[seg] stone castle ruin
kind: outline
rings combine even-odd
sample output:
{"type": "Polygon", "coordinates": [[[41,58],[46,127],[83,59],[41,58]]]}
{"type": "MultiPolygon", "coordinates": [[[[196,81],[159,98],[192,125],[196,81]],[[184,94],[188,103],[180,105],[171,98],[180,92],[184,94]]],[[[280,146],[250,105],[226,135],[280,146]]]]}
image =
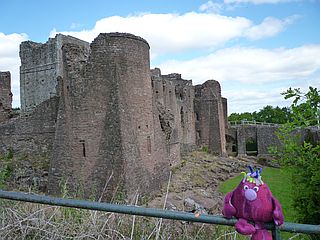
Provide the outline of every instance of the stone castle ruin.
{"type": "Polygon", "coordinates": [[[0,72],[0,122],[3,122],[9,119],[11,115],[12,109],[12,102],[11,83],[11,76],[10,72],[0,72]]]}
{"type": "MultiPolygon", "coordinates": [[[[221,90],[218,81],[210,80],[201,85],[193,86],[192,81],[182,79],[180,74],[162,75],[160,69],[150,69],[149,45],[145,40],[132,34],[120,33],[106,33],[98,35],[91,44],[70,36],[60,34],[43,44],[29,41],[23,42],[20,47],[21,68],[20,72],[21,112],[19,117],[9,119],[6,114],[11,108],[10,73],[1,73],[0,132],[0,152],[4,153],[10,150],[18,154],[44,154],[50,157],[48,192],[54,194],[59,193],[61,181],[65,181],[73,185],[82,185],[88,196],[94,191],[100,193],[105,188],[107,193],[121,187],[128,196],[137,191],[141,193],[149,193],[160,188],[161,184],[168,179],[170,165],[179,163],[181,154],[202,146],[207,146],[210,152],[226,157],[226,144],[225,139],[227,108],[227,100],[221,97],[221,90]]],[[[107,199],[111,196],[103,196],[107,199]]]]}
{"type": "Polygon", "coordinates": [[[12,114],[11,76],[9,72],[0,72],[0,155],[12,151],[18,155],[41,155],[49,159],[47,191],[51,194],[58,194],[61,189],[60,184],[64,182],[74,188],[80,187],[87,196],[105,194],[102,199],[109,200],[119,189],[128,196],[136,193],[149,194],[160,188],[162,183],[168,179],[170,166],[179,164],[181,154],[204,147],[211,153],[220,156],[231,154],[242,156],[247,154],[246,143],[251,140],[256,143],[258,156],[268,155],[268,148],[273,145],[281,146],[275,134],[278,126],[254,126],[250,125],[228,126],[227,117],[227,99],[222,97],[220,84],[214,80],[209,80],[200,85],[193,86],[191,80],[184,80],[178,72],[162,76],[160,68],[150,69],[149,45],[143,38],[126,33],[101,33],[91,44],[76,38],[60,34],[43,44],[27,41],[20,44],[20,85],[21,111],[19,117],[12,114]]]}

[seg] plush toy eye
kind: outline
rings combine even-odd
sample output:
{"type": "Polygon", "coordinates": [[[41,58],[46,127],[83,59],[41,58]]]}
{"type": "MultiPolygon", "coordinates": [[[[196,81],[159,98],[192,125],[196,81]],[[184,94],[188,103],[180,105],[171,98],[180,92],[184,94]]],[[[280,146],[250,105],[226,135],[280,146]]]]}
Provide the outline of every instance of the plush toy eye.
{"type": "Polygon", "coordinates": [[[260,191],[259,190],[259,187],[257,186],[256,186],[252,189],[256,192],[260,191]]]}
{"type": "Polygon", "coordinates": [[[244,187],[244,190],[248,190],[249,188],[246,184],[244,187]]]}

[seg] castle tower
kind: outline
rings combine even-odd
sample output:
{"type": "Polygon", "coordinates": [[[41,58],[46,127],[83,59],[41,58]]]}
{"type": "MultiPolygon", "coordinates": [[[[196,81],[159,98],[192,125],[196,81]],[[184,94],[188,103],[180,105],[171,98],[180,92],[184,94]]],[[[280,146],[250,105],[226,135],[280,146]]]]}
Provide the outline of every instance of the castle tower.
{"type": "Polygon", "coordinates": [[[73,183],[84,183],[87,195],[93,190],[92,186],[96,186],[99,195],[108,181],[106,192],[103,198],[110,198],[116,189],[121,189],[130,195],[136,192],[145,193],[159,188],[164,179],[167,179],[168,169],[168,161],[164,143],[155,132],[161,132],[159,120],[153,118],[152,96],[149,56],[149,45],[145,40],[132,34],[118,33],[99,34],[99,36],[90,44],[90,55],[84,67],[77,71],[73,68],[74,62],[69,60],[80,49],[68,44],[64,45],[63,50],[64,69],[68,74],[63,76],[61,83],[61,100],[58,116],[56,138],[53,151],[53,160],[51,164],[49,179],[49,192],[54,193],[59,191],[58,185],[61,180],[68,178],[73,183]],[[69,86],[76,78],[83,89],[82,93],[75,93],[69,86]]]}
{"type": "Polygon", "coordinates": [[[45,43],[38,43],[30,41],[22,42],[20,46],[20,57],[21,61],[20,72],[20,88],[21,110],[23,112],[30,112],[41,103],[57,95],[56,86],[57,88],[57,78],[63,76],[62,46],[67,43],[74,43],[89,48],[89,43],[73,37],[60,34],[57,34],[55,38],[51,38],[45,43]]]}
{"type": "Polygon", "coordinates": [[[195,118],[197,145],[200,146],[208,146],[209,152],[222,156],[226,156],[225,125],[226,105],[226,101],[223,100],[221,96],[221,88],[219,82],[212,80],[207,80],[204,84],[195,86],[195,101],[194,99],[195,118]]]}
{"type": "Polygon", "coordinates": [[[9,71],[5,72],[0,72],[0,122],[2,122],[8,119],[9,119],[11,113],[12,107],[12,102],[11,83],[11,75],[9,71]]]}

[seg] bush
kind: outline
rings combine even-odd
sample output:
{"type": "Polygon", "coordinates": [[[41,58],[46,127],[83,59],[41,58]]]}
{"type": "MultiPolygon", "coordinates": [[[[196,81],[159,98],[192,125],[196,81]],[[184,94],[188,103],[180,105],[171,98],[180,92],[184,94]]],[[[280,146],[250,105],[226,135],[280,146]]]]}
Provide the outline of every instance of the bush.
{"type": "Polygon", "coordinates": [[[285,124],[280,129],[278,136],[283,144],[283,148],[277,150],[280,162],[284,167],[292,167],[293,171],[292,179],[293,183],[293,190],[295,193],[293,196],[293,205],[297,211],[296,221],[312,224],[320,224],[320,154],[320,146],[313,142],[308,142],[307,139],[301,143],[301,134],[307,126],[319,126],[319,119],[320,113],[319,109],[320,105],[320,91],[315,88],[309,87],[309,91],[307,93],[303,93],[298,89],[290,89],[283,93],[286,99],[290,98],[294,98],[291,108],[293,121],[285,124]]]}

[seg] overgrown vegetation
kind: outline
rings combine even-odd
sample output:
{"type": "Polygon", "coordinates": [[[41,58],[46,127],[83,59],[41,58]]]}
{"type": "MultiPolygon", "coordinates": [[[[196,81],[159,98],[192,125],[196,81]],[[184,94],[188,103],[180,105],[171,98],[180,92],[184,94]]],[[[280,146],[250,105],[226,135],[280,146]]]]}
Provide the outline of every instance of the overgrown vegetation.
{"type": "Polygon", "coordinates": [[[293,200],[293,206],[297,212],[295,220],[303,223],[316,224],[320,224],[320,153],[320,143],[315,141],[310,138],[305,138],[305,141],[301,142],[301,135],[304,129],[311,126],[317,126],[319,129],[320,103],[320,92],[317,88],[309,87],[309,91],[306,93],[301,92],[300,89],[295,89],[289,88],[286,92],[282,93],[286,99],[294,99],[291,106],[292,112],[292,121],[282,126],[278,134],[279,139],[283,142],[283,149],[277,149],[278,157],[283,167],[290,167],[293,172],[292,178],[294,195],[292,196],[293,200]]]}
{"type": "Polygon", "coordinates": [[[0,210],[0,238],[3,239],[69,239],[115,239],[157,239],[157,233],[159,230],[159,235],[158,239],[176,239],[191,240],[214,239],[233,240],[231,239],[244,240],[248,238],[236,234],[232,227],[216,226],[207,224],[193,223],[169,220],[163,221],[160,228],[160,219],[142,217],[86,210],[26,203],[15,203],[7,201],[1,201],[0,210]]]}
{"type": "Polygon", "coordinates": [[[0,188],[3,189],[5,188],[7,180],[11,177],[13,169],[12,158],[13,160],[13,153],[14,152],[10,151],[4,156],[0,156],[0,188]]]}

